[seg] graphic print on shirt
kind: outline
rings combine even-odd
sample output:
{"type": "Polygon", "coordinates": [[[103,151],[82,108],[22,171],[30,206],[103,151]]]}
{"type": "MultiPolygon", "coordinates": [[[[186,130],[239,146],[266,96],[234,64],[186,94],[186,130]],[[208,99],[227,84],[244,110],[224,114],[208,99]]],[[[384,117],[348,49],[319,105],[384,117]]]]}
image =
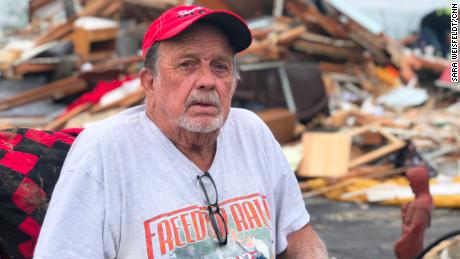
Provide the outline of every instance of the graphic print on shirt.
{"type": "Polygon", "coordinates": [[[226,246],[218,246],[214,240],[215,234],[209,222],[208,207],[195,205],[158,215],[144,222],[148,259],[161,258],[215,258],[238,259],[264,259],[274,258],[273,243],[271,236],[271,218],[268,204],[265,196],[257,193],[250,195],[238,197],[218,202],[221,212],[227,224],[228,234],[228,241],[226,246]]]}

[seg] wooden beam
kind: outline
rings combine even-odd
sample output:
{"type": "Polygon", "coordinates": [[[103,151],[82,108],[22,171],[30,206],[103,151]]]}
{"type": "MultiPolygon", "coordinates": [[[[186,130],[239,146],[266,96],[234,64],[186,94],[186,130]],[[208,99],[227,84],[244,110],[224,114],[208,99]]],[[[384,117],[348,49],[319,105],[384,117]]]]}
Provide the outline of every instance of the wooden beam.
{"type": "MultiPolygon", "coordinates": [[[[366,179],[370,179],[381,178],[385,177],[399,174],[404,173],[410,168],[408,167],[402,167],[383,172],[379,172],[371,174],[361,177],[356,177],[347,179],[340,182],[311,191],[303,193],[303,195],[302,195],[304,199],[314,197],[325,193],[343,188],[351,185],[359,181],[364,178],[366,179]]],[[[300,183],[303,184],[300,186],[305,186],[305,184],[300,183]]]]}
{"type": "Polygon", "coordinates": [[[110,60],[106,62],[102,62],[94,64],[92,70],[90,71],[103,71],[116,69],[120,69],[125,70],[127,66],[128,66],[134,63],[138,63],[143,61],[143,60],[142,56],[136,55],[132,55],[134,56],[129,56],[117,58],[110,59],[110,60]]]}
{"type": "Polygon", "coordinates": [[[84,7],[78,14],[79,17],[86,16],[96,16],[101,12],[107,8],[107,6],[109,6],[112,1],[113,0],[94,0],[89,2],[84,6],[84,7]]]}
{"type": "Polygon", "coordinates": [[[284,45],[289,44],[293,41],[298,38],[304,33],[306,32],[306,28],[305,25],[301,25],[296,27],[280,33],[278,36],[278,42],[276,43],[284,45]]]}
{"type": "Polygon", "coordinates": [[[20,93],[17,95],[0,100],[0,110],[8,109],[27,103],[35,101],[42,99],[53,97],[61,97],[80,92],[84,91],[87,87],[86,82],[78,77],[71,77],[62,79],[40,87],[27,91],[20,93]]]}
{"type": "Polygon", "coordinates": [[[62,128],[68,120],[89,109],[90,109],[93,104],[91,103],[85,103],[76,107],[68,112],[47,124],[43,129],[44,130],[58,130],[62,128]]]}
{"type": "Polygon", "coordinates": [[[75,19],[70,19],[70,20],[63,24],[58,25],[52,28],[45,34],[37,38],[35,41],[36,46],[41,45],[45,43],[50,42],[54,40],[57,40],[62,39],[68,36],[73,30],[73,23],[75,19]]]}
{"type": "Polygon", "coordinates": [[[110,3],[108,7],[102,11],[100,15],[103,17],[109,17],[114,15],[122,9],[123,4],[121,0],[117,0],[110,3]]]}
{"type": "Polygon", "coordinates": [[[357,166],[374,160],[387,154],[391,153],[400,149],[405,146],[406,143],[393,135],[385,131],[380,125],[376,124],[371,124],[354,130],[349,134],[352,136],[356,136],[365,132],[370,131],[375,131],[379,133],[385,137],[389,142],[387,145],[383,146],[351,160],[349,164],[349,169],[357,166]]]}
{"type": "Polygon", "coordinates": [[[296,40],[293,45],[294,49],[311,54],[322,55],[337,59],[344,59],[358,61],[363,60],[362,50],[358,48],[342,47],[331,45],[327,45],[323,43],[319,43],[302,40],[296,40]]]}
{"type": "Polygon", "coordinates": [[[55,1],[56,0],[33,0],[29,1],[29,19],[30,21],[35,12],[44,6],[45,6],[55,1]]]}
{"type": "Polygon", "coordinates": [[[286,7],[288,11],[302,19],[305,24],[309,27],[313,24],[320,27],[324,31],[330,35],[336,38],[348,38],[344,26],[333,18],[324,15],[312,4],[306,2],[302,0],[290,0],[286,2],[286,7]]]}

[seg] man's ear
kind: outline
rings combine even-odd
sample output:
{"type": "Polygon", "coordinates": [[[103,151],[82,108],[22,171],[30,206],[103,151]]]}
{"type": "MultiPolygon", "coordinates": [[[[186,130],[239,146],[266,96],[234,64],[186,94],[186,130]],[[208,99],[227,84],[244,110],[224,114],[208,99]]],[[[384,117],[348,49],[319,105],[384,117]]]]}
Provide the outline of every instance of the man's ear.
{"type": "Polygon", "coordinates": [[[154,80],[154,76],[152,71],[144,67],[141,70],[139,73],[140,78],[141,82],[141,85],[146,94],[149,95],[153,94],[153,92],[154,86],[153,88],[154,80]]]}

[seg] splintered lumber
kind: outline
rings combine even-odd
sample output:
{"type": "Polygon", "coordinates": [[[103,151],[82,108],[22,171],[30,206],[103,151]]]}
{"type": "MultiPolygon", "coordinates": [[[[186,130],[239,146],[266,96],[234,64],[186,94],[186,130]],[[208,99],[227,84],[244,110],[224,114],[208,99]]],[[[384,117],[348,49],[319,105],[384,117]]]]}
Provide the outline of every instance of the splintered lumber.
{"type": "Polygon", "coordinates": [[[336,73],[340,73],[344,74],[348,72],[348,65],[346,64],[341,64],[326,62],[322,61],[320,62],[319,63],[319,69],[324,73],[332,72],[336,73]]]}
{"type": "Polygon", "coordinates": [[[384,130],[379,124],[371,124],[344,132],[307,132],[302,135],[303,155],[303,159],[297,174],[302,177],[326,177],[335,178],[342,177],[348,174],[350,169],[371,161],[398,150],[405,146],[405,142],[384,130]],[[357,157],[351,157],[353,138],[366,134],[368,133],[375,133],[387,140],[388,143],[366,153],[357,155],[357,157]]]}
{"type": "Polygon", "coordinates": [[[365,48],[371,52],[378,61],[384,63],[388,63],[390,60],[389,56],[386,52],[386,45],[385,41],[383,37],[379,35],[374,35],[369,32],[353,21],[349,21],[348,26],[349,35],[347,35],[357,43],[365,48]]]}
{"type": "Polygon", "coordinates": [[[8,109],[27,103],[50,97],[60,98],[68,95],[84,91],[87,87],[86,83],[84,80],[77,77],[71,77],[62,79],[40,87],[27,91],[21,93],[17,95],[0,100],[0,110],[8,109]]]}
{"type": "Polygon", "coordinates": [[[120,0],[115,1],[111,2],[107,8],[103,10],[100,14],[101,17],[107,17],[111,16],[115,14],[119,11],[120,11],[123,5],[122,1],[120,0]]]}
{"type": "Polygon", "coordinates": [[[323,55],[328,56],[334,58],[341,58],[358,61],[363,59],[362,50],[355,48],[344,47],[340,47],[332,45],[325,45],[324,43],[320,43],[301,40],[296,40],[293,46],[296,50],[305,52],[311,54],[323,55]]]}
{"type": "MultiPolygon", "coordinates": [[[[366,29],[364,27],[357,23],[352,20],[349,20],[347,24],[349,30],[356,33],[375,48],[376,48],[382,51],[386,50],[386,42],[381,35],[377,35],[373,34],[366,29]]],[[[358,44],[361,42],[357,42],[358,44]]]]}
{"type": "MultiPolygon", "coordinates": [[[[351,185],[361,180],[362,178],[369,179],[381,178],[395,175],[400,174],[405,172],[410,168],[408,167],[400,167],[402,168],[398,168],[383,172],[378,172],[360,177],[349,178],[334,184],[319,188],[318,189],[303,193],[302,195],[304,199],[314,197],[325,193],[343,188],[351,185]]],[[[306,183],[300,183],[301,188],[306,189],[306,183]]]]}
{"type": "Polygon", "coordinates": [[[16,77],[20,77],[25,74],[28,73],[34,73],[41,72],[52,71],[56,68],[57,64],[47,63],[49,64],[43,63],[42,64],[38,63],[24,62],[14,68],[13,69],[16,76],[16,77]]]}
{"type": "Polygon", "coordinates": [[[58,130],[62,128],[62,127],[67,121],[81,113],[89,109],[94,104],[90,103],[85,103],[83,104],[78,106],[61,116],[47,124],[43,129],[44,130],[58,130]]]}
{"type": "Polygon", "coordinates": [[[309,27],[309,25],[314,24],[318,26],[325,31],[330,35],[336,38],[348,38],[347,34],[342,25],[331,17],[326,16],[322,14],[314,5],[305,1],[299,0],[288,0],[286,3],[286,7],[289,12],[302,19],[305,24],[309,27]]]}
{"type": "Polygon", "coordinates": [[[134,55],[130,56],[116,58],[113,58],[106,62],[101,62],[94,64],[91,70],[91,71],[96,72],[101,72],[109,70],[118,69],[125,70],[127,69],[125,68],[134,63],[142,62],[143,60],[142,56],[138,55],[134,55]]]}
{"type": "Polygon", "coordinates": [[[278,35],[278,42],[276,43],[280,44],[285,45],[290,43],[301,36],[302,34],[306,32],[306,28],[304,25],[300,25],[300,26],[295,27],[286,31],[282,32],[278,35]]]}
{"type": "Polygon", "coordinates": [[[80,27],[76,27],[74,31],[73,44],[74,42],[74,52],[80,56],[84,61],[91,61],[107,59],[109,56],[113,55],[115,48],[115,43],[118,31],[118,27],[105,28],[97,29],[87,29],[80,27]],[[92,46],[99,44],[101,46],[96,49],[92,46]]]}
{"type": "Polygon", "coordinates": [[[306,32],[302,34],[301,33],[300,37],[302,40],[315,42],[319,43],[323,43],[328,45],[332,45],[338,47],[342,47],[355,48],[360,49],[356,43],[350,40],[342,39],[337,39],[328,37],[320,34],[310,32],[306,32]]]}
{"type": "Polygon", "coordinates": [[[73,19],[69,19],[66,23],[58,25],[52,28],[45,34],[37,38],[35,41],[36,46],[38,46],[52,41],[57,40],[63,39],[69,37],[71,33],[73,30],[73,23],[75,19],[74,17],[73,19]]]}
{"type": "MultiPolygon", "coordinates": [[[[79,13],[78,12],[78,17],[87,16],[95,16],[99,14],[107,16],[120,9],[121,7],[121,2],[119,1],[114,2],[113,0],[93,0],[88,2],[79,13]]],[[[68,19],[66,23],[57,26],[48,31],[48,33],[37,39],[36,44],[39,45],[54,40],[61,39],[71,32],[72,32],[73,28],[73,23],[77,17],[77,15],[68,19]]]]}
{"type": "Polygon", "coordinates": [[[89,1],[79,13],[78,15],[79,17],[86,16],[95,16],[106,9],[110,4],[113,1],[111,0],[92,0],[94,1],[89,1]]]}
{"type": "Polygon", "coordinates": [[[407,128],[410,126],[409,123],[404,123],[402,122],[398,123],[391,119],[377,116],[359,111],[360,110],[353,110],[349,111],[350,116],[353,116],[356,120],[358,124],[365,125],[373,123],[377,123],[383,126],[383,127],[400,128],[407,128]]]}
{"type": "MultiPolygon", "coordinates": [[[[392,172],[395,168],[392,164],[386,164],[384,165],[362,166],[353,169],[346,175],[342,176],[338,178],[321,178],[326,186],[331,186],[336,184],[347,180],[351,178],[365,178],[369,176],[384,174],[388,172],[392,172]]],[[[317,184],[310,184],[310,181],[305,181],[299,182],[300,189],[303,193],[317,188],[312,187],[317,184]]]]}
{"type": "Polygon", "coordinates": [[[252,44],[246,49],[240,53],[239,52],[238,56],[249,55],[253,54],[254,55],[258,55],[263,56],[266,49],[272,44],[269,39],[265,39],[260,41],[254,40],[253,40],[252,44]]]}
{"type": "Polygon", "coordinates": [[[300,35],[299,39],[294,41],[294,49],[308,53],[315,54],[324,55],[329,56],[333,58],[343,58],[351,60],[363,60],[363,49],[351,40],[336,39],[310,32],[305,32],[300,35]]]}
{"type": "Polygon", "coordinates": [[[348,173],[351,148],[351,138],[348,133],[340,132],[335,133],[321,132],[307,132],[302,135],[303,153],[303,159],[298,172],[299,176],[306,177],[339,177],[348,173]]]}
{"type": "Polygon", "coordinates": [[[29,1],[29,17],[32,17],[34,13],[34,12],[38,10],[44,6],[45,6],[55,1],[53,0],[33,0],[29,1]]]}
{"type": "Polygon", "coordinates": [[[261,29],[255,29],[251,30],[251,32],[253,40],[262,40],[266,38],[269,34],[271,31],[272,30],[267,28],[263,28],[261,29]]]}
{"type": "Polygon", "coordinates": [[[351,169],[347,175],[341,179],[345,179],[353,177],[364,177],[368,175],[372,175],[385,172],[388,172],[394,169],[394,165],[392,164],[386,164],[382,165],[374,165],[370,166],[366,165],[361,166],[351,169]]]}
{"type": "Polygon", "coordinates": [[[391,153],[400,149],[405,146],[405,142],[393,135],[384,130],[380,125],[374,124],[371,124],[358,128],[350,132],[351,136],[356,136],[364,133],[370,131],[374,131],[380,133],[384,138],[388,140],[389,143],[385,145],[367,153],[353,159],[349,163],[349,167],[352,168],[374,160],[387,154],[391,153]]]}

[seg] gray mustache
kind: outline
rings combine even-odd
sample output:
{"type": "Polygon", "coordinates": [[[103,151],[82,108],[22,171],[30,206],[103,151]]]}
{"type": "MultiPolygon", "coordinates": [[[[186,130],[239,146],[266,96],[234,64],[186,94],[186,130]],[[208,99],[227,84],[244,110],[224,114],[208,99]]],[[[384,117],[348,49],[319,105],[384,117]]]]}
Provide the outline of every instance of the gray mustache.
{"type": "Polygon", "coordinates": [[[193,105],[199,103],[203,103],[208,105],[212,105],[220,110],[220,101],[218,96],[216,92],[212,92],[206,93],[200,92],[196,92],[191,94],[187,99],[185,107],[188,108],[193,105]]]}

